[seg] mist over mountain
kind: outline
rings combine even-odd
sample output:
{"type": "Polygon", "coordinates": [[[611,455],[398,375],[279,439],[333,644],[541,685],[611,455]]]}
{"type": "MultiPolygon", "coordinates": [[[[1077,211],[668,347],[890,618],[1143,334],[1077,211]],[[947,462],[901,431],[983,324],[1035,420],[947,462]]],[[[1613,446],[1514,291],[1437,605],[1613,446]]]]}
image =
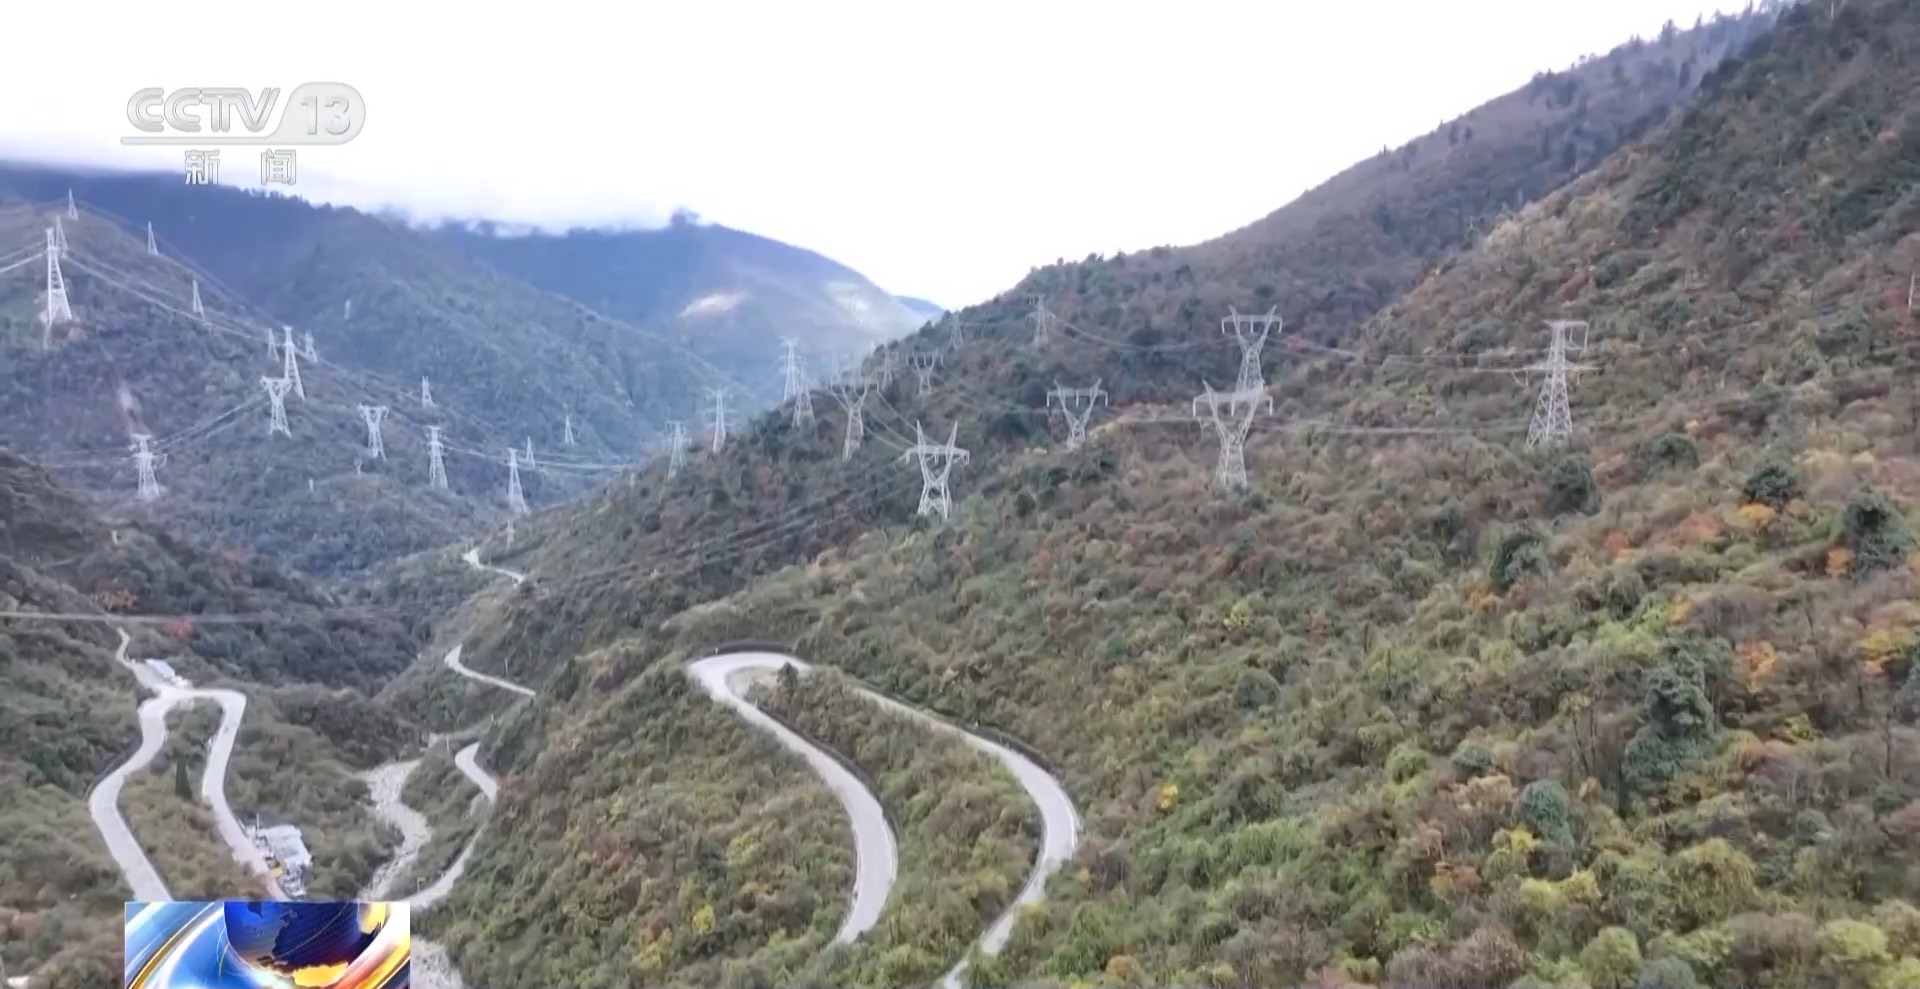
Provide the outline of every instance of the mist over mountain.
{"type": "Polygon", "coordinates": [[[728,371],[752,399],[763,402],[780,398],[779,356],[782,339],[795,338],[819,381],[835,356],[850,358],[915,329],[929,318],[843,265],[804,249],[708,222],[683,212],[658,230],[572,230],[560,235],[481,223],[443,226],[440,237],[507,273],[674,341],[728,371]]]}

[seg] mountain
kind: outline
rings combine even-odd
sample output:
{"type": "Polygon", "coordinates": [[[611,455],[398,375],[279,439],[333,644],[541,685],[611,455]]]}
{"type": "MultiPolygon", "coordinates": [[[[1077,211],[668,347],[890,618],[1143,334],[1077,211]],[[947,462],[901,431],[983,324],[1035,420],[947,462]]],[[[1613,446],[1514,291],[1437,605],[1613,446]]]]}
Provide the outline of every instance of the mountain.
{"type": "MultiPolygon", "coordinates": [[[[73,618],[0,618],[0,786],[8,793],[0,818],[0,921],[7,931],[8,975],[31,974],[48,987],[108,986],[120,978],[122,904],[129,893],[88,816],[86,797],[101,775],[130,755],[139,738],[134,677],[115,660],[120,628],[129,634],[128,656],[160,656],[197,684],[241,687],[250,698],[227,789],[239,813],[301,822],[326,874],[321,880],[334,895],[351,892],[385,853],[354,772],[417,737],[399,711],[370,703],[360,691],[393,675],[412,659],[412,642],[389,616],[344,611],[323,592],[258,560],[236,562],[130,520],[105,518],[59,487],[42,468],[0,451],[0,609],[73,618]],[[254,621],[224,622],[220,616],[256,616],[254,621]]],[[[230,859],[203,807],[175,796],[172,761],[198,761],[209,729],[203,713],[175,715],[172,740],[152,770],[130,782],[119,805],[175,895],[220,895],[237,889],[230,859]]]]}
{"type": "Polygon", "coordinates": [[[935,322],[942,318],[947,311],[945,308],[926,300],[908,296],[895,296],[896,300],[924,321],[935,322]]]}
{"type": "Polygon", "coordinates": [[[679,344],[726,370],[743,387],[748,408],[757,411],[781,398],[780,342],[796,337],[816,379],[828,372],[830,357],[857,355],[918,328],[928,318],[845,266],[810,251],[680,214],[665,229],[620,231],[576,230],[560,235],[515,231],[492,223],[443,227],[442,238],[514,277],[567,297],[679,344]]]}
{"type": "MultiPolygon", "coordinates": [[[[505,779],[496,824],[475,852],[476,879],[435,918],[464,969],[494,984],[815,984],[816,934],[844,909],[832,817],[806,810],[740,824],[683,795],[724,791],[728,810],[812,793],[804,767],[750,758],[678,667],[727,640],[775,640],[898,698],[1023,740],[1063,776],[1086,821],[1083,843],[975,985],[1457,986],[1904,986],[1920,976],[1920,632],[1913,326],[1915,114],[1920,112],[1920,11],[1900,0],[1789,9],[1770,32],[1746,28],[1748,47],[1704,75],[1698,100],[1454,251],[1398,226],[1417,246],[1330,218],[1311,271],[1385,257],[1423,258],[1406,282],[1305,303],[1307,335],[1271,340],[1264,373],[1276,406],[1246,442],[1247,491],[1216,489],[1216,434],[1192,422],[1191,395],[1232,381],[1241,355],[1212,325],[1117,333],[1091,311],[1155,312],[1172,290],[1118,258],[1035,273],[1066,329],[1036,349],[1026,306],[1001,301],[961,312],[970,334],[923,397],[905,377],[873,397],[863,449],[842,461],[837,412],[807,430],[770,416],[670,481],[651,471],[530,527],[515,553],[537,590],[475,633],[473,665],[547,660],[540,698],[503,720],[488,746],[505,779]],[[1557,318],[1587,319],[1572,444],[1530,449],[1524,439],[1541,380],[1515,385],[1557,318]],[[965,446],[951,519],[913,518],[918,470],[897,460],[912,421],[965,446]],[[1063,450],[1040,418],[1047,388],[1099,375],[1112,395],[1081,450],[1063,450]],[[510,894],[534,886],[591,907],[594,924],[550,923],[510,894]]],[[[913,829],[953,780],[860,743],[840,752],[878,778],[888,811],[913,829]]],[[[1282,269],[1207,267],[1193,248],[1191,284],[1224,295],[1278,282],[1282,269]]],[[[900,950],[892,967],[833,984],[914,985],[953,960],[900,950]]],[[[946,912],[944,897],[891,901],[880,937],[946,912]]],[[[901,349],[933,349],[945,334],[928,329],[901,349]]],[[[1206,249],[1232,259],[1238,236],[1206,249]]]]}
{"type": "Polygon", "coordinates": [[[171,459],[160,476],[177,495],[152,506],[162,516],[326,574],[349,571],[465,537],[504,508],[507,448],[533,449],[537,469],[524,471],[523,488],[534,506],[569,496],[642,454],[667,418],[690,415],[702,384],[727,379],[682,348],[506,277],[424,234],[355,212],[140,175],[87,175],[13,166],[0,171],[0,189],[25,201],[0,213],[0,242],[36,250],[57,218],[71,246],[65,275],[77,322],[45,332],[43,266],[37,262],[0,277],[0,348],[5,348],[1,439],[35,452],[89,491],[131,492],[130,436],[144,430],[171,459]],[[309,400],[291,399],[292,438],[268,437],[260,377],[279,368],[264,338],[286,324],[313,336],[317,354],[303,370],[309,400]],[[443,430],[450,492],[429,489],[426,432],[431,425],[443,430]],[[370,458],[359,405],[386,406],[385,458],[370,458]],[[117,220],[120,211],[153,218],[161,253],[146,254],[143,225],[117,220]],[[83,208],[68,221],[62,209],[70,185],[83,208]],[[197,321],[188,310],[197,289],[209,316],[197,321]],[[434,407],[420,402],[421,378],[430,378],[434,407]]]}

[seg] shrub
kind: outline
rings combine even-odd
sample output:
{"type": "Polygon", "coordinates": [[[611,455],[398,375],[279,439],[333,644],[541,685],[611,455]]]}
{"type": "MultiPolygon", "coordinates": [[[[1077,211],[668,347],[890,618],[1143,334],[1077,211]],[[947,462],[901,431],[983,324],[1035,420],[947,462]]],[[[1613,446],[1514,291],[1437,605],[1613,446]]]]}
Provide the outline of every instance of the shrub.
{"type": "Polygon", "coordinates": [[[1544,536],[1530,527],[1522,527],[1502,538],[1489,568],[1489,578],[1500,591],[1506,591],[1528,574],[1544,572],[1546,562],[1543,550],[1544,536]]]}
{"type": "Polygon", "coordinates": [[[1699,466],[1699,457],[1697,445],[1691,437],[1681,433],[1668,433],[1657,438],[1647,444],[1642,453],[1642,459],[1648,470],[1653,471],[1672,468],[1681,469],[1693,469],[1699,466]]]}
{"type": "Polygon", "coordinates": [[[1600,508],[1601,496],[1585,456],[1580,454],[1570,454],[1557,462],[1549,473],[1544,508],[1550,518],[1574,513],[1591,514],[1600,508]]]}
{"type": "Polygon", "coordinates": [[[1564,787],[1555,780],[1534,780],[1521,790],[1516,805],[1516,816],[1534,832],[1552,841],[1564,844],[1571,841],[1572,804],[1564,787]]]}
{"type": "Polygon", "coordinates": [[[1853,554],[1852,567],[1855,576],[1861,576],[1876,570],[1893,568],[1903,564],[1914,549],[1914,542],[1903,516],[1886,499],[1870,488],[1863,488],[1849,500],[1842,517],[1844,540],[1853,554]]]}
{"type": "Polygon", "coordinates": [[[1596,989],[1627,989],[1643,966],[1638,940],[1631,931],[1620,927],[1609,927],[1600,931],[1580,952],[1581,967],[1596,989]]]}
{"type": "Polygon", "coordinates": [[[1743,482],[1742,494],[1749,501],[1766,504],[1777,510],[1804,493],[1800,481],[1792,467],[1782,461],[1770,459],[1754,469],[1743,482]]]}
{"type": "Polygon", "coordinates": [[[1456,774],[1465,779],[1472,779],[1486,774],[1492,768],[1494,758],[1491,749],[1481,742],[1469,739],[1461,742],[1455,749],[1450,758],[1450,763],[1456,774]]]}

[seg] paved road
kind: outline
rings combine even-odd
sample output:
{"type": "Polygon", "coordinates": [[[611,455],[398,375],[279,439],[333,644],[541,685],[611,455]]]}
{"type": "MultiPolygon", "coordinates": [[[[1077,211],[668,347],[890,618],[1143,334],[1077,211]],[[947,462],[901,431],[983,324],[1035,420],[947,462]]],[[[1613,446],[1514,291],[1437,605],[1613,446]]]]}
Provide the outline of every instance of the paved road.
{"type": "MultiPolygon", "coordinates": [[[[857,862],[856,903],[840,940],[851,940],[876,922],[897,870],[897,851],[876,799],[843,767],[743,699],[745,680],[774,673],[789,663],[804,675],[811,667],[794,657],[756,652],[719,656],[693,663],[688,670],[714,697],[778,736],[786,746],[801,753],[842,799],[854,824],[857,862]],[[863,893],[872,901],[871,914],[859,913],[863,893]],[[856,804],[872,803],[872,810],[856,810],[856,804]],[[849,932],[857,915],[865,924],[849,932]]],[[[956,736],[967,745],[1000,762],[1028,793],[1042,816],[1041,850],[1020,894],[984,933],[977,946],[991,956],[1002,951],[1023,907],[1043,900],[1047,878],[1074,855],[1082,825],[1076,809],[1060,782],[1022,754],[866,688],[855,687],[867,700],[889,711],[915,719],[937,731],[956,736]]],[[[963,958],[944,977],[942,986],[957,989],[966,964],[963,958]]]]}
{"type": "Polygon", "coordinates": [[[522,685],[501,678],[475,671],[465,666],[460,660],[464,644],[457,644],[444,656],[444,664],[461,675],[483,683],[530,697],[535,695],[535,691],[522,685]]]}
{"type": "Polygon", "coordinates": [[[851,906],[835,941],[851,942],[877,924],[898,873],[898,850],[895,836],[878,800],[854,774],[836,760],[748,702],[743,695],[745,683],[756,675],[772,675],[787,664],[804,674],[811,668],[798,659],[774,653],[744,652],[706,658],[688,665],[687,672],[717,701],[734,709],[741,717],[772,735],[781,745],[803,757],[845,807],[853,833],[855,850],[855,880],[851,906]]]}
{"type": "MultiPolygon", "coordinates": [[[[936,731],[956,736],[970,747],[1000,762],[1026,791],[1040,812],[1042,825],[1041,846],[1034,867],[1020,893],[986,931],[977,945],[983,954],[996,955],[1005,947],[1022,907],[1044,900],[1045,884],[1050,875],[1071,858],[1077,846],[1081,825],[1078,812],[1060,782],[1023,754],[860,686],[858,691],[874,704],[925,723],[936,731]]],[[[946,975],[941,983],[945,989],[959,989],[966,964],[964,957],[946,975]]]]}
{"type": "Polygon", "coordinates": [[[479,547],[469,548],[463,555],[462,559],[475,569],[495,573],[509,578],[517,585],[523,584],[527,579],[526,575],[520,572],[483,563],[479,557],[479,547]]]}
{"type": "Polygon", "coordinates": [[[284,900],[284,894],[271,879],[264,855],[247,835],[225,798],[224,783],[234,743],[245,712],[246,698],[235,691],[183,688],[167,683],[144,664],[129,660],[126,654],[131,639],[120,630],[121,642],[114,657],[147,689],[156,694],[139,705],[142,743],[129,760],[106,775],[89,798],[90,815],[138,900],[163,901],[172,899],[118,810],[118,798],[128,778],[149,766],[166,740],[166,716],[176,707],[211,699],[222,707],[222,721],[211,741],[200,787],[200,799],[211,807],[218,830],[238,861],[263,879],[269,896],[284,900]]]}

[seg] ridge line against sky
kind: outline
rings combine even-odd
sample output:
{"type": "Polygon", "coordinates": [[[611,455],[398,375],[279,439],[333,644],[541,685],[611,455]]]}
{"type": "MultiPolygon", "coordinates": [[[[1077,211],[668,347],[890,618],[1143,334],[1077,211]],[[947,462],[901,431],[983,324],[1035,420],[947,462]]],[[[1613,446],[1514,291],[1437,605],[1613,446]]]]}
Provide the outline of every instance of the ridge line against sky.
{"type": "MultiPolygon", "coordinates": [[[[1180,5],[1001,0],[937,7],[870,0],[610,5],[554,0],[484,23],[467,4],[337,0],[321,18],[300,7],[248,8],[246,17],[182,16],[168,8],[88,0],[8,12],[18,38],[86,38],[84,68],[62,44],[23,45],[0,72],[24,98],[0,137],[0,157],[138,170],[179,170],[182,149],[121,147],[127,98],[140,87],[233,86],[254,89],[336,79],[355,86],[368,102],[367,130],[345,147],[300,149],[298,196],[319,202],[399,211],[423,221],[487,219],[541,227],[661,225],[682,206],[714,222],[820,252],[893,291],[956,307],[989,298],[1054,259],[1202,242],[1253,222],[1354,163],[1589,54],[1747,4],[1684,0],[1617,0],[1607,3],[1482,0],[1456,5],[1360,0],[1337,4],[1184,0],[1180,5]]],[[[258,187],[257,153],[225,148],[223,182],[258,187]]]]}

